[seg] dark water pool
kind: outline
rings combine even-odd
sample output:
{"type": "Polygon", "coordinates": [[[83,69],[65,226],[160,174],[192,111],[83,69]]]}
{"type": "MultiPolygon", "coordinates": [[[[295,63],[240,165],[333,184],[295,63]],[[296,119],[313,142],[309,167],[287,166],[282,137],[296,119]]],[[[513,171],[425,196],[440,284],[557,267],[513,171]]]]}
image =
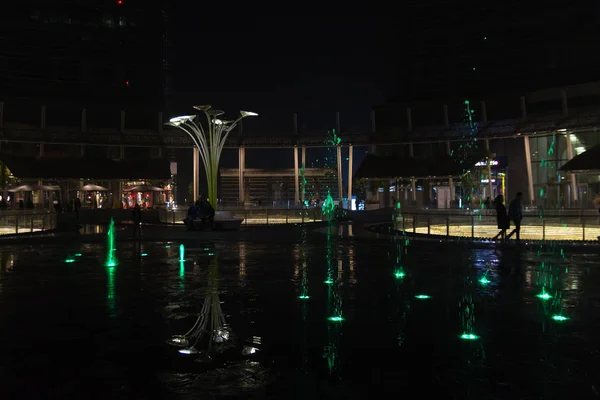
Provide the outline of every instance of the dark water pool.
{"type": "Polygon", "coordinates": [[[118,267],[104,267],[105,251],[102,243],[1,247],[0,252],[0,318],[1,398],[41,398],[196,399],[240,396],[244,398],[419,398],[434,395],[440,398],[505,399],[598,398],[600,391],[600,329],[599,256],[547,246],[537,249],[469,249],[468,245],[423,244],[383,239],[375,241],[304,232],[296,244],[276,240],[249,241],[117,242],[118,267]],[[207,363],[202,355],[184,355],[164,341],[191,328],[206,301],[208,285],[213,286],[212,305],[219,304],[231,335],[232,348],[207,363]],[[180,263],[179,246],[185,244],[185,263],[180,263]],[[539,298],[541,292],[551,297],[539,298]]]}

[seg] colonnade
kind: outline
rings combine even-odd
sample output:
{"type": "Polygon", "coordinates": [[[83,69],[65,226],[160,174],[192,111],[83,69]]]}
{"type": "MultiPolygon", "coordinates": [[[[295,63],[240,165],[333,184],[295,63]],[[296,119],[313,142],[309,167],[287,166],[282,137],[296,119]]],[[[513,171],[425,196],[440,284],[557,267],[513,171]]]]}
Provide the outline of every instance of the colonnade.
{"type": "MultiPolygon", "coordinates": [[[[304,203],[305,199],[305,188],[300,182],[300,170],[306,167],[306,146],[293,146],[294,174],[294,204],[297,206],[304,203]]],[[[348,145],[348,165],[349,177],[347,185],[346,197],[344,197],[344,191],[342,175],[342,155],[343,145],[336,146],[337,162],[337,180],[340,205],[344,198],[352,199],[351,198],[353,188],[352,183],[352,176],[354,149],[352,145],[348,145]]],[[[241,145],[238,149],[238,173],[239,201],[242,205],[246,199],[245,175],[246,165],[246,147],[241,145]]],[[[193,200],[195,201],[199,198],[200,182],[200,152],[195,148],[193,148],[193,200]]]]}

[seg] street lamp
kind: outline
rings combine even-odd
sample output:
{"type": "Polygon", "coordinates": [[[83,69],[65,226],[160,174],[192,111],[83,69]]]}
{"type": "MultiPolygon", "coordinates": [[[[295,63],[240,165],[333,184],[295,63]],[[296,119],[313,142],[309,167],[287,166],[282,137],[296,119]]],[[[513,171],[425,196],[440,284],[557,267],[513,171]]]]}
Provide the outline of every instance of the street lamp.
{"type": "Polygon", "coordinates": [[[205,130],[201,123],[197,122],[195,115],[185,115],[172,118],[166,124],[180,129],[187,133],[192,139],[201,156],[205,168],[208,188],[208,198],[211,205],[216,208],[217,194],[218,168],[222,151],[229,133],[233,130],[239,121],[245,117],[258,116],[258,114],[250,111],[240,111],[240,117],[233,121],[229,121],[216,118],[223,115],[225,111],[217,110],[212,110],[210,105],[199,105],[192,108],[205,113],[208,128],[205,130]]]}

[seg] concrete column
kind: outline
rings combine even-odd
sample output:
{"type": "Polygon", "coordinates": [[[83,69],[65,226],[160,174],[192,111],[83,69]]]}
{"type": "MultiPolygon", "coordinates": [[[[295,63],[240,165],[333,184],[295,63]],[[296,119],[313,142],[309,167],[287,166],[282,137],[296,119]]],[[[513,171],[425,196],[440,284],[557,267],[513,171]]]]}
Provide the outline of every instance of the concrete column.
{"type": "MultiPolygon", "coordinates": [[[[412,178],[411,179],[411,185],[412,199],[413,205],[416,205],[416,179],[412,178]]],[[[410,157],[414,157],[414,152],[413,143],[409,143],[409,155],[410,157]]]]}
{"type": "Polygon", "coordinates": [[[525,96],[521,96],[520,98],[521,116],[524,121],[527,117],[526,103],[526,99],[525,96]]]}
{"type": "MultiPolygon", "coordinates": [[[[453,176],[449,177],[450,201],[452,202],[451,205],[452,205],[455,199],[455,189],[453,177],[451,177],[453,176]]],[[[451,155],[452,152],[451,147],[451,143],[452,142],[448,141],[446,142],[447,146],[447,155],[451,155]]]]}
{"type": "Polygon", "coordinates": [[[125,129],[125,109],[121,110],[120,127],[120,132],[123,133],[125,129]]]}
{"type": "Polygon", "coordinates": [[[444,124],[445,128],[449,128],[449,124],[448,107],[446,103],[445,105],[444,103],[443,108],[444,124]]]}
{"type": "Polygon", "coordinates": [[[336,134],[339,136],[341,133],[341,127],[340,116],[340,112],[336,112],[336,134]]]}
{"type": "Polygon", "coordinates": [[[488,121],[487,117],[487,113],[486,102],[485,101],[481,101],[481,108],[482,122],[487,123],[488,121]]]}
{"type": "Polygon", "coordinates": [[[4,109],[4,102],[0,102],[0,127],[3,127],[3,123],[4,109]]]}
{"type": "MultiPolygon", "coordinates": [[[[571,198],[574,204],[577,204],[578,200],[577,183],[576,178],[576,174],[572,173],[569,173],[569,178],[571,189],[571,198]]],[[[566,132],[565,137],[566,137],[567,155],[570,161],[573,157],[573,149],[571,139],[571,134],[566,132]]]]}
{"type": "Polygon", "coordinates": [[[245,198],[244,176],[245,168],[245,149],[242,145],[238,150],[238,160],[239,178],[238,176],[239,182],[239,203],[244,204],[245,198]]]}
{"type": "Polygon", "coordinates": [[[162,158],[163,156],[163,148],[161,147],[157,147],[157,154],[158,158],[162,158]]]}
{"type": "MultiPolygon", "coordinates": [[[[306,147],[302,145],[301,152],[301,165],[303,170],[304,176],[304,180],[306,180],[306,169],[305,171],[306,165],[306,147]]],[[[305,182],[302,183],[302,184],[300,196],[300,200],[303,205],[305,201],[305,182]]]]}
{"type": "Polygon", "coordinates": [[[125,148],[122,144],[120,147],[119,145],[119,159],[122,160],[125,158],[125,148]]]}
{"type": "MultiPolygon", "coordinates": [[[[371,113],[371,133],[374,134],[376,133],[376,117],[375,110],[372,110],[371,113]]],[[[375,154],[376,152],[376,147],[373,143],[373,145],[371,145],[371,153],[375,154]]]]}
{"type": "Polygon", "coordinates": [[[410,108],[408,108],[406,109],[407,121],[407,125],[408,131],[409,133],[413,131],[412,120],[412,113],[410,108]]]}
{"type": "Polygon", "coordinates": [[[80,152],[80,157],[85,157],[85,144],[84,146],[83,144],[79,146],[80,151],[79,154],[80,152]]]}
{"type": "Polygon", "coordinates": [[[348,166],[348,209],[351,209],[352,192],[353,188],[353,146],[349,144],[348,151],[349,149],[348,166]]]}
{"type": "Polygon", "coordinates": [[[193,187],[192,202],[198,200],[199,184],[199,178],[200,170],[199,172],[200,162],[200,155],[198,149],[195,147],[193,147],[193,181],[192,185],[193,187]]]}
{"type": "Polygon", "coordinates": [[[163,122],[163,115],[162,111],[159,111],[158,114],[158,124],[157,129],[159,134],[162,134],[163,130],[164,123],[163,122]]]}
{"type": "Polygon", "coordinates": [[[294,204],[296,207],[299,203],[299,178],[298,157],[298,149],[295,145],[293,149],[294,153],[294,185],[295,183],[294,192],[294,204]]]}
{"type": "Polygon", "coordinates": [[[114,207],[115,205],[117,209],[122,209],[123,207],[123,198],[122,200],[123,194],[123,184],[122,180],[119,179],[117,182],[117,190],[116,197],[114,200],[114,207]]]}
{"type": "Polygon", "coordinates": [[[46,106],[42,104],[41,108],[40,123],[40,128],[43,129],[41,130],[46,129],[46,106]]]}
{"type": "Polygon", "coordinates": [[[43,157],[44,155],[44,143],[40,143],[39,146],[39,157],[43,157]]]}
{"type": "Polygon", "coordinates": [[[527,136],[523,136],[524,144],[525,156],[526,164],[527,178],[529,199],[530,205],[535,205],[535,201],[533,183],[532,172],[531,155],[529,137],[527,136]]]}
{"type": "Polygon", "coordinates": [[[81,132],[83,132],[85,133],[87,129],[87,115],[86,108],[82,108],[81,113],[81,132]]]}
{"type": "Polygon", "coordinates": [[[568,116],[568,103],[567,94],[565,90],[564,89],[561,93],[562,106],[563,114],[564,116],[568,116]]]}
{"type": "Polygon", "coordinates": [[[338,189],[339,205],[342,206],[343,196],[343,189],[342,170],[341,149],[341,147],[339,144],[336,149],[337,153],[337,169],[338,189]]]}
{"type": "Polygon", "coordinates": [[[489,156],[491,152],[489,143],[489,139],[485,139],[485,146],[488,153],[487,167],[488,181],[488,189],[489,197],[492,198],[493,196],[493,186],[492,181],[491,166],[491,162],[492,160],[489,156]]]}

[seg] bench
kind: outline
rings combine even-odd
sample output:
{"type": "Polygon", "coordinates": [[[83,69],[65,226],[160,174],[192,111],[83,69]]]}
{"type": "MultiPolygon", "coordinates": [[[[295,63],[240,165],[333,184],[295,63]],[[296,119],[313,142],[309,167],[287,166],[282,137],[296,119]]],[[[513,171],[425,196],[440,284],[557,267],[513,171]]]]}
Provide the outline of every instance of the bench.
{"type": "Polygon", "coordinates": [[[214,224],[215,229],[231,230],[235,230],[239,229],[241,225],[244,220],[243,218],[234,217],[231,211],[215,211],[214,224]]]}

